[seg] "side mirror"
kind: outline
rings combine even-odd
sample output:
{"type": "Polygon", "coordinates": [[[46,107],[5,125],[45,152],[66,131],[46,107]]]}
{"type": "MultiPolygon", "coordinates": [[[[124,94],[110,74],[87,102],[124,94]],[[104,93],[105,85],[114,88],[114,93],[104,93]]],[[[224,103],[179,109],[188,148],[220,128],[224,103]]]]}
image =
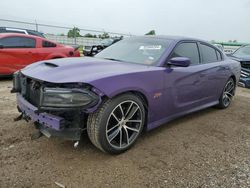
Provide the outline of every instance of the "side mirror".
{"type": "Polygon", "coordinates": [[[168,65],[172,65],[182,67],[188,67],[190,64],[191,63],[189,58],[183,57],[174,57],[173,59],[172,57],[168,63],[168,65]]]}

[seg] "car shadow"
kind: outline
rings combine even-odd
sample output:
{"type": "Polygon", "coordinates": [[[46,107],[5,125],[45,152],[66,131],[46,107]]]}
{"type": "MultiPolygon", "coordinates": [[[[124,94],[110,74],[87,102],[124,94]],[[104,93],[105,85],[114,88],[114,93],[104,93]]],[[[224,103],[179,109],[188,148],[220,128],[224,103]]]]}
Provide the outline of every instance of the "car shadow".
{"type": "Polygon", "coordinates": [[[208,108],[198,111],[185,115],[170,121],[164,124],[160,125],[160,126],[148,131],[145,130],[141,136],[142,141],[143,140],[147,138],[145,137],[153,137],[160,133],[172,128],[180,124],[188,123],[192,121],[194,119],[198,117],[196,116],[204,116],[210,114],[216,113],[218,109],[215,108],[215,107],[212,107],[208,108]]]}
{"type": "MultiPolygon", "coordinates": [[[[213,114],[217,112],[219,110],[213,107],[211,107],[200,111],[194,112],[178,118],[167,123],[163,124],[156,128],[149,131],[144,130],[142,134],[139,138],[137,142],[138,145],[142,145],[145,140],[150,138],[159,136],[160,133],[165,132],[176,126],[180,125],[184,125],[185,123],[189,123],[193,121],[197,116],[201,117],[209,114],[213,114]]],[[[82,151],[88,150],[89,151],[100,154],[104,154],[104,156],[109,156],[109,154],[106,154],[97,149],[91,142],[88,137],[87,132],[84,132],[82,136],[82,138],[80,142],[79,147],[78,149],[82,151]]]]}
{"type": "Polygon", "coordinates": [[[11,76],[0,76],[0,81],[11,81],[13,77],[11,76]]]}

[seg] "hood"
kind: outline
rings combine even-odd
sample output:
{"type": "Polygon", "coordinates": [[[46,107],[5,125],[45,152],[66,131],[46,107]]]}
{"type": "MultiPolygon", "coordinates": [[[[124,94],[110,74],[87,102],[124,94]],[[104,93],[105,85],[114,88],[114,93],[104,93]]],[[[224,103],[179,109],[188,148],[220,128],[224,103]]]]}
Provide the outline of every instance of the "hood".
{"type": "Polygon", "coordinates": [[[239,61],[250,61],[250,55],[241,56],[232,54],[233,55],[230,55],[228,56],[234,60],[239,61]]]}
{"type": "Polygon", "coordinates": [[[96,80],[108,77],[136,72],[147,71],[154,69],[161,68],[157,67],[135,64],[127,63],[115,61],[101,59],[88,57],[82,57],[80,58],[67,58],[43,61],[32,64],[21,70],[22,73],[27,76],[39,80],[55,83],[73,83],[80,82],[89,83],[96,80]]]}

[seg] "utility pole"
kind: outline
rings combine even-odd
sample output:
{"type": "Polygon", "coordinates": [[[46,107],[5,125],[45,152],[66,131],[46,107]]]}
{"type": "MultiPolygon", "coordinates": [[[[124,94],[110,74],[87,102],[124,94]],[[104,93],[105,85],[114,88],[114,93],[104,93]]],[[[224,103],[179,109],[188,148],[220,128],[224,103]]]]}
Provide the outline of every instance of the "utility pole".
{"type": "Polygon", "coordinates": [[[74,25],[73,29],[74,35],[74,42],[76,46],[76,27],[74,25]]]}
{"type": "Polygon", "coordinates": [[[36,31],[38,31],[38,25],[36,20],[35,19],[36,31]]]}

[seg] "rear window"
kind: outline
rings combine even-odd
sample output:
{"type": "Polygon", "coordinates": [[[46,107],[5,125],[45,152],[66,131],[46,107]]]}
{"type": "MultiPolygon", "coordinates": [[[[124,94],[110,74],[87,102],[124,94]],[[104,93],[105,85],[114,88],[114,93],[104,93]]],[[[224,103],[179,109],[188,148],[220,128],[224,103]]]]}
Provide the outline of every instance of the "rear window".
{"type": "Polygon", "coordinates": [[[217,50],[214,49],[216,48],[213,48],[207,45],[203,44],[201,44],[200,47],[202,55],[202,62],[205,63],[217,62],[218,61],[217,56],[217,50]]]}
{"type": "Polygon", "coordinates": [[[50,47],[56,47],[56,44],[48,41],[43,41],[42,43],[42,47],[47,47],[45,48],[50,47]]]}
{"type": "Polygon", "coordinates": [[[35,48],[36,46],[36,40],[31,38],[23,37],[8,37],[0,39],[0,45],[1,45],[5,48],[35,48]]]}

